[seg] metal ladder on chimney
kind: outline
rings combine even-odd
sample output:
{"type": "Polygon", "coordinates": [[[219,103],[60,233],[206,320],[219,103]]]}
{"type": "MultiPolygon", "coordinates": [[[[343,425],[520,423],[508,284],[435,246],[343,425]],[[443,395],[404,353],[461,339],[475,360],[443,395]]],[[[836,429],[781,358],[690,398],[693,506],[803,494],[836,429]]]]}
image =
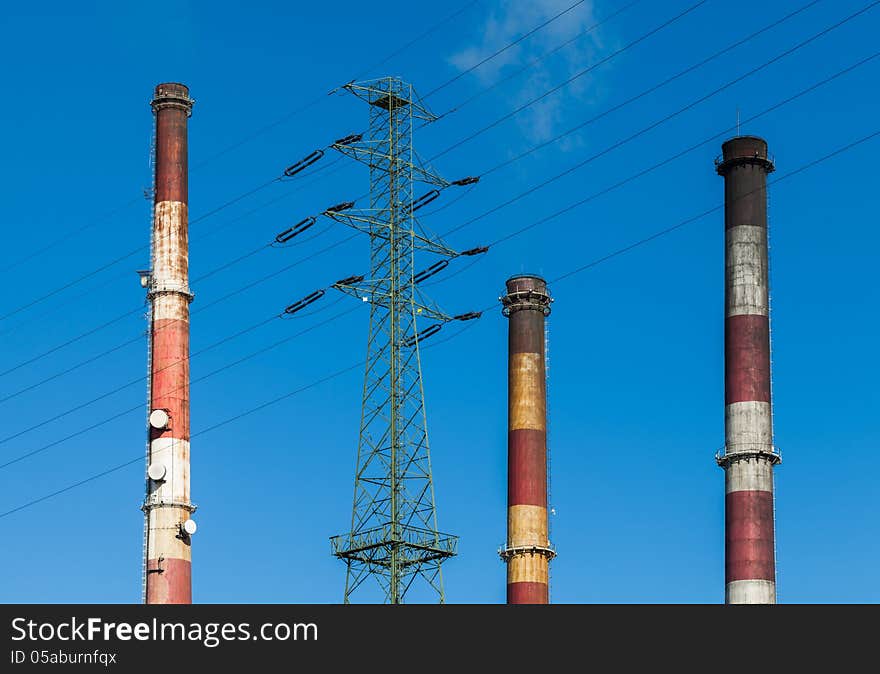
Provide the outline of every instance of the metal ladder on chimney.
{"type": "MultiPolygon", "coordinates": [[[[144,475],[145,483],[145,501],[148,496],[149,482],[147,473],[149,465],[150,449],[149,417],[151,410],[152,376],[152,300],[149,294],[146,301],[147,307],[146,319],[148,324],[146,333],[147,349],[146,399],[147,403],[145,429],[146,439],[144,475]]],[[[155,243],[153,239],[153,233],[155,214],[155,204],[154,197],[156,186],[155,182],[156,146],[156,123],[154,114],[150,143],[149,160],[149,166],[151,178],[151,191],[144,196],[150,200],[150,219],[149,223],[150,233],[150,275],[154,267],[155,243]]],[[[144,525],[142,545],[142,569],[141,602],[147,604],[147,561],[149,533],[149,511],[144,511],[144,525]]],[[[148,294],[150,289],[148,285],[148,294]]]]}
{"type": "MultiPolygon", "coordinates": [[[[144,511],[144,519],[142,549],[142,576],[141,599],[142,603],[146,604],[147,568],[148,538],[149,536],[149,511],[144,511]]],[[[148,309],[147,322],[148,326],[147,335],[147,414],[147,419],[149,416],[151,404],[152,342],[151,338],[152,328],[152,311],[150,306],[148,309]]],[[[147,423],[145,430],[147,438],[146,442],[145,457],[145,484],[148,484],[148,476],[146,472],[148,469],[150,449],[149,432],[149,427],[147,423]]],[[[145,486],[145,492],[149,488],[145,486]]]]}
{"type": "MultiPolygon", "coordinates": [[[[545,322],[544,330],[545,364],[545,435],[547,494],[548,543],[552,546],[552,521],[553,507],[551,483],[551,452],[550,431],[551,427],[550,402],[550,344],[549,323],[545,322]]],[[[553,585],[551,581],[551,566],[548,562],[548,602],[551,602],[551,597],[553,585]]]]}

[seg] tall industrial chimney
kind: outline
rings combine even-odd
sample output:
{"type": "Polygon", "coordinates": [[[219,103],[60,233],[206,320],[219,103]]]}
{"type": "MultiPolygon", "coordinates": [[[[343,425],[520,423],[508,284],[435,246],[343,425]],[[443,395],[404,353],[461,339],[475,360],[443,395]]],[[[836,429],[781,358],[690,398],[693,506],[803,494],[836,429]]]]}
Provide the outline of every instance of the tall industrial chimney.
{"type": "Polygon", "coordinates": [[[730,604],[771,604],[776,603],[773,468],[781,459],[773,443],[771,393],[767,208],[766,175],[774,170],[765,140],[752,136],[739,136],[724,142],[722,159],[716,163],[717,171],[725,180],[725,231],[726,235],[725,316],[725,447],[717,456],[718,463],[725,471],[726,486],[725,549],[726,582],[725,601],[730,604]]]}
{"type": "Polygon", "coordinates": [[[145,602],[149,604],[191,604],[191,538],[196,526],[190,517],[195,509],[190,497],[189,305],[193,297],[188,284],[188,174],[187,125],[193,103],[186,86],[174,82],[157,85],[151,106],[155,115],[155,166],[151,272],[147,280],[148,296],[151,306],[150,341],[150,397],[148,462],[146,498],[143,507],[145,515],[145,602]]]}
{"type": "Polygon", "coordinates": [[[503,314],[509,319],[508,380],[508,518],[507,543],[500,553],[507,566],[507,604],[549,604],[549,562],[556,554],[549,541],[547,485],[548,480],[545,347],[545,317],[550,314],[551,299],[544,279],[531,275],[514,276],[506,282],[507,294],[501,298],[503,314]]]}

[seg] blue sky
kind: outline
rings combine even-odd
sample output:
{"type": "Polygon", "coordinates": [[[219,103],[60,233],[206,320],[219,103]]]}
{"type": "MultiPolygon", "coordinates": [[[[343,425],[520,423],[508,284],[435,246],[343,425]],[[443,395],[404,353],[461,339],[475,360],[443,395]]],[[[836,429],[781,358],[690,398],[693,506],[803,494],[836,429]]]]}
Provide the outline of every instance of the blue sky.
{"type": "MultiPolygon", "coordinates": [[[[0,110],[5,137],[1,315],[149,242],[149,203],[137,198],[149,184],[150,96],[156,82],[185,81],[197,101],[190,126],[190,212],[193,219],[274,176],[310,151],[365,126],[366,109],[351,96],[322,96],[389,54],[465,2],[440,6],[392,0],[383,4],[339,3],[42,3],[37,13],[16,5],[0,18],[7,102],[0,110]],[[218,153],[320,96],[319,104],[218,157],[218,153]],[[94,225],[21,265],[9,265],[87,224],[94,225]]],[[[712,457],[723,442],[723,224],[719,212],[552,287],[551,362],[552,539],[560,552],[552,567],[552,599],[558,602],[719,602],[723,600],[723,474],[712,457]]],[[[772,304],[775,429],[784,460],[776,476],[779,599],[783,602],[877,602],[880,546],[876,521],[877,409],[876,154],[876,139],[771,188],[772,304]]],[[[341,599],[345,570],[329,553],[328,536],[345,531],[349,517],[363,373],[354,371],[193,440],[192,486],[199,527],[194,546],[194,599],[199,602],[335,602],[341,599]]],[[[440,528],[461,536],[460,556],[443,567],[449,602],[503,602],[504,569],[496,554],[506,529],[506,323],[496,310],[459,337],[424,353],[423,363],[440,528]]],[[[139,602],[143,466],[139,463],[1,519],[0,602],[139,602]]],[[[509,275],[527,270],[552,278],[721,203],[723,184],[712,168],[719,140],[494,248],[474,267],[429,289],[438,302],[455,314],[490,305],[509,275]]],[[[492,241],[666,158],[747,118],[874,52],[880,6],[617,150],[448,237],[459,250],[492,241]]],[[[481,172],[627,99],[805,4],[713,0],[555,94],[435,161],[436,170],[452,179],[481,172]]],[[[863,7],[866,1],[821,2],[691,74],[496,173],[423,225],[442,233],[629,136],[863,7]]],[[[136,271],[149,263],[140,252],[39,304],[0,320],[3,372],[129,310],[131,316],[0,378],[1,398],[129,340],[145,331],[136,271]]],[[[194,433],[359,361],[366,347],[367,312],[359,310],[192,386],[194,433]]],[[[4,439],[145,374],[145,342],[140,340],[0,404],[0,459],[13,459],[144,402],[143,381],[10,441],[4,439]]],[[[421,155],[432,156],[686,9],[691,1],[640,3],[534,67],[416,135],[421,155]]],[[[741,128],[768,138],[779,176],[878,129],[880,58],[741,128]]],[[[298,182],[274,185],[191,226],[191,277],[195,278],[254,248],[311,213],[365,192],[367,175],[353,164],[301,190],[298,182]]],[[[398,75],[429,91],[571,3],[567,0],[482,1],[368,75],[398,75]]],[[[0,471],[2,512],[138,456],[144,445],[144,413],[136,410],[0,471]]],[[[194,352],[272,314],[315,289],[366,267],[368,248],[360,238],[193,315],[194,352]]],[[[443,113],[627,3],[593,0],[426,100],[443,113]]],[[[194,310],[349,234],[339,225],[291,250],[267,250],[196,284],[194,310]]],[[[198,378],[348,307],[345,300],[313,318],[271,323],[192,359],[192,377],[198,378]]]]}

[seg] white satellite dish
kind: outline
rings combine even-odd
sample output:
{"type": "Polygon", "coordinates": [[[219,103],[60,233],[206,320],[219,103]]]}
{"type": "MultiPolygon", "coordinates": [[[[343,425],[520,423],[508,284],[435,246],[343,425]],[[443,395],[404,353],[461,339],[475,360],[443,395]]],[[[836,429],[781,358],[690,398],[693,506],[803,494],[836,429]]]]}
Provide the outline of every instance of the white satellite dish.
{"type": "Polygon", "coordinates": [[[156,429],[162,430],[167,428],[170,420],[170,418],[166,410],[162,409],[154,409],[149,416],[149,425],[156,429]]]}
{"type": "Polygon", "coordinates": [[[197,526],[194,520],[188,518],[181,526],[182,530],[188,535],[191,536],[197,532],[197,526]]]}
{"type": "Polygon", "coordinates": [[[148,475],[151,480],[155,481],[159,481],[164,480],[166,473],[166,465],[159,463],[151,463],[148,468],[148,475]]]}

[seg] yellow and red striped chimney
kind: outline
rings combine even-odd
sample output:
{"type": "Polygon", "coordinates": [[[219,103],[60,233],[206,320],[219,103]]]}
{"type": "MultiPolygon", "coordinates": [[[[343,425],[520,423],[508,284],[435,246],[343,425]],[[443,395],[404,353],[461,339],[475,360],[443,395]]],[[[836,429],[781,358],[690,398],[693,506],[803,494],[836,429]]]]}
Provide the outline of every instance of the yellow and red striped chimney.
{"type": "Polygon", "coordinates": [[[507,544],[500,552],[507,566],[507,604],[549,604],[549,562],[556,554],[550,544],[547,499],[548,488],[545,338],[545,318],[549,315],[551,300],[545,281],[537,275],[518,275],[506,281],[507,293],[501,299],[504,314],[509,320],[508,377],[508,523],[507,544]]]}

